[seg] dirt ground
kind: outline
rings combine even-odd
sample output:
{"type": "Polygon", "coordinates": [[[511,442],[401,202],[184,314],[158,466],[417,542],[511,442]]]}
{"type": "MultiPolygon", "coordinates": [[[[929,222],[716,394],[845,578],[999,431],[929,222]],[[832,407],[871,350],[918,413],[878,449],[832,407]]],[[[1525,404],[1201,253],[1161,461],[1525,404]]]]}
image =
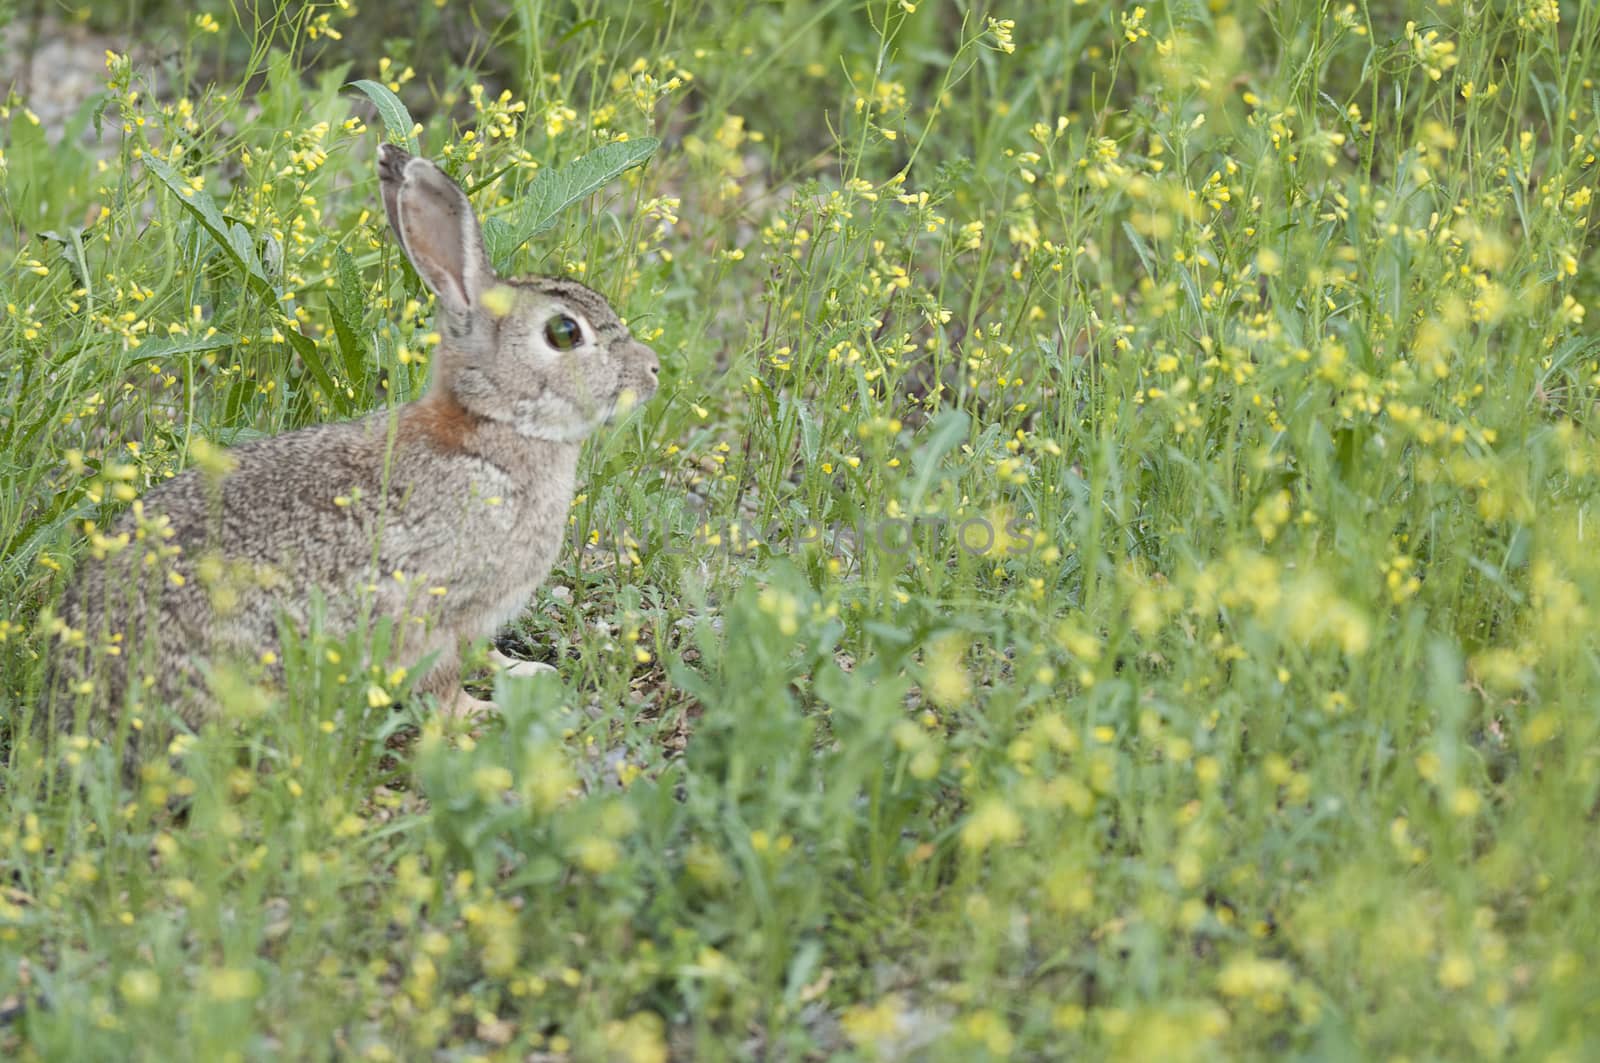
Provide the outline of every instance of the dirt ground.
{"type": "Polygon", "coordinates": [[[0,29],[0,99],[14,96],[37,116],[53,142],[60,139],[66,124],[86,101],[104,89],[106,51],[127,52],[129,42],[76,23],[64,21],[52,13],[21,14],[0,29]]]}

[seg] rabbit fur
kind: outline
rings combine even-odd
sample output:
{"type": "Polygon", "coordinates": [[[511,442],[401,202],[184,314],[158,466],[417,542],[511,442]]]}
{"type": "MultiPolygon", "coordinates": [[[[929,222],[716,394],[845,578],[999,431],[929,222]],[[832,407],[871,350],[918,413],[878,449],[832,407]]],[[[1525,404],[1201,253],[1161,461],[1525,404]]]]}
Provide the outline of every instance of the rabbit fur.
{"type": "Polygon", "coordinates": [[[581,443],[618,410],[655,394],[659,367],[655,352],[632,336],[602,295],[565,279],[500,280],[491,268],[477,219],[463,190],[433,163],[384,144],[377,163],[383,204],[400,246],[438,302],[441,336],[430,391],[417,401],[348,422],[317,425],[226,451],[219,470],[191,469],[152,490],[113,526],[110,539],[128,538],[117,552],[84,561],[62,601],[54,682],[56,722],[114,719],[132,699],[158,698],[194,728],[221,708],[206,681],[212,664],[228,656],[254,662],[276,648],[279,617],[305,629],[314,592],[321,591],[328,630],[352,629],[365,619],[391,617],[402,640],[397,662],[409,666],[437,655],[417,686],[453,713],[486,707],[461,689],[459,645],[490,636],[521,610],[547,574],[565,537],[581,443]]]}

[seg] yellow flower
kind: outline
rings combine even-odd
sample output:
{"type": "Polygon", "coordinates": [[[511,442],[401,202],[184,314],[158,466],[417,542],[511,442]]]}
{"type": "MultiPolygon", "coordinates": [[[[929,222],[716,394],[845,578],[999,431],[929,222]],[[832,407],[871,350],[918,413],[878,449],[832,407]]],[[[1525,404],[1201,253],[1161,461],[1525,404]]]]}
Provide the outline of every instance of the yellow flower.
{"type": "Polygon", "coordinates": [[[1218,976],[1218,989],[1226,996],[1242,999],[1249,998],[1261,1012],[1270,1014],[1281,1009],[1292,982],[1292,974],[1287,965],[1280,961],[1263,959],[1251,956],[1239,956],[1228,962],[1218,976]]]}
{"type": "Polygon", "coordinates": [[[201,980],[201,987],[208,998],[220,1002],[238,1002],[252,999],[260,993],[262,986],[260,975],[254,970],[246,968],[219,968],[208,972],[201,980]]]}
{"type": "Polygon", "coordinates": [[[1013,34],[1015,23],[1013,19],[998,19],[989,17],[986,25],[988,33],[994,38],[994,47],[998,50],[1007,54],[1014,53],[1015,49],[1013,34]]]}
{"type": "Polygon", "coordinates": [[[1020,839],[1023,831],[1023,825],[1016,811],[1001,799],[987,798],[979,804],[963,826],[960,837],[963,846],[975,852],[982,852],[993,844],[1010,844],[1020,839]]]}
{"type": "Polygon", "coordinates": [[[595,837],[586,837],[577,844],[575,855],[577,862],[584,870],[594,874],[604,874],[614,869],[621,860],[621,851],[615,842],[607,838],[595,837]]]}
{"type": "Polygon", "coordinates": [[[962,639],[955,636],[945,636],[930,644],[925,654],[926,672],[923,686],[929,700],[940,707],[949,708],[965,704],[971,696],[972,686],[962,663],[965,647],[962,639]]]}
{"type": "Polygon", "coordinates": [[[968,1036],[982,1044],[991,1056],[1002,1057],[1010,1055],[1015,1046],[1015,1038],[1006,1025],[1002,1016],[992,1009],[982,1008],[967,1016],[962,1025],[968,1036]]]}
{"type": "Polygon", "coordinates": [[[134,1006],[142,1006],[154,1003],[160,997],[161,985],[159,976],[153,971],[146,969],[137,969],[124,972],[118,980],[118,991],[125,1001],[134,1006]]]}
{"type": "Polygon", "coordinates": [[[1149,37],[1149,31],[1143,25],[1148,11],[1142,6],[1136,6],[1131,13],[1123,13],[1120,17],[1124,39],[1129,43],[1135,43],[1142,38],[1149,37]]]}
{"type": "Polygon", "coordinates": [[[507,768],[500,766],[483,766],[475,770],[472,777],[473,786],[483,800],[488,801],[510,789],[513,784],[512,774],[507,768]]]}
{"type": "Polygon", "coordinates": [[[900,1030],[903,1005],[897,996],[890,994],[874,1005],[857,1004],[847,1008],[841,1016],[840,1022],[847,1036],[858,1046],[896,1037],[900,1030]]]}
{"type": "Polygon", "coordinates": [[[622,1020],[614,1020],[606,1024],[604,1033],[611,1058],[627,1063],[665,1063],[669,1058],[664,1023],[660,1016],[652,1012],[638,1012],[622,1020]]]}
{"type": "Polygon", "coordinates": [[[1458,950],[1452,950],[1446,954],[1439,966],[1437,974],[1440,985],[1447,989],[1460,989],[1472,984],[1475,978],[1475,967],[1470,957],[1458,950]]]}
{"type": "Polygon", "coordinates": [[[1454,42],[1443,40],[1437,30],[1418,32],[1415,21],[1409,21],[1405,28],[1405,38],[1411,45],[1413,55],[1423,67],[1431,80],[1437,81],[1442,78],[1443,72],[1456,66],[1460,59],[1455,54],[1456,46],[1454,42]]]}

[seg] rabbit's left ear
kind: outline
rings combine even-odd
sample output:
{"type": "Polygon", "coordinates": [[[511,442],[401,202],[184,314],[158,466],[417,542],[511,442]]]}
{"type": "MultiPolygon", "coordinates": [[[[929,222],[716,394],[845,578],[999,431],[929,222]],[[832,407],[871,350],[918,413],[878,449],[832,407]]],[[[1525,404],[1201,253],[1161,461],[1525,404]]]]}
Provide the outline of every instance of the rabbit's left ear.
{"type": "Polygon", "coordinates": [[[437,296],[458,331],[471,332],[472,319],[481,313],[481,295],[496,282],[486,253],[481,229],[463,190],[432,162],[409,154],[388,143],[379,149],[379,177],[386,213],[402,247],[420,277],[437,296]]]}

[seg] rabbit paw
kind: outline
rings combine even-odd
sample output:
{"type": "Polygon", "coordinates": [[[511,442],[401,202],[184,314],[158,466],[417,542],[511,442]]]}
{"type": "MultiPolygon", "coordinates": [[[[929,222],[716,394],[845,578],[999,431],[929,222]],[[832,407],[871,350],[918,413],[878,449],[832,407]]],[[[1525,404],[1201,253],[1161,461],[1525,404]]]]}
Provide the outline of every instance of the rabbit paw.
{"type": "Polygon", "coordinates": [[[557,670],[550,665],[540,662],[516,660],[505,655],[497,649],[491,648],[488,655],[490,664],[512,678],[521,678],[553,673],[557,670]]]}
{"type": "Polygon", "coordinates": [[[469,720],[499,714],[500,707],[493,701],[476,698],[463,689],[458,692],[449,704],[440,706],[442,714],[452,719],[469,720]]]}

